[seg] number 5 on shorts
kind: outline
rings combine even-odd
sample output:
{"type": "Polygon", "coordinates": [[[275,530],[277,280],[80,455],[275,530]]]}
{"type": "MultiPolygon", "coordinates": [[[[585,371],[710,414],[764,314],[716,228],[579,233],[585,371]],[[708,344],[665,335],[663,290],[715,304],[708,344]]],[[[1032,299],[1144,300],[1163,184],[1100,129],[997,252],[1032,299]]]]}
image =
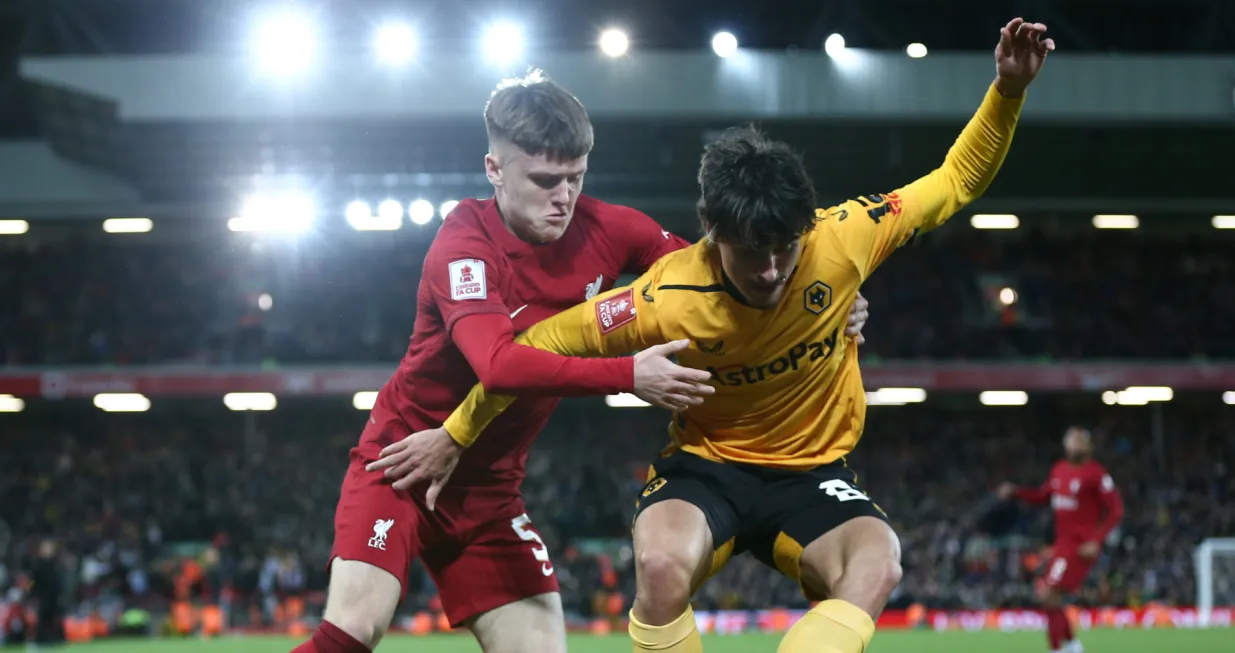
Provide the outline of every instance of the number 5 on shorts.
{"type": "Polygon", "coordinates": [[[541,537],[532,527],[530,517],[525,513],[512,520],[511,527],[522,540],[535,543],[532,548],[532,552],[536,560],[542,563],[542,574],[549,577],[553,572],[553,568],[550,562],[550,557],[546,547],[541,537]]]}
{"type": "Polygon", "coordinates": [[[870,500],[866,495],[843,480],[835,479],[823,482],[819,485],[819,489],[823,490],[830,496],[834,497],[840,502],[845,502],[853,500],[870,500]]]}

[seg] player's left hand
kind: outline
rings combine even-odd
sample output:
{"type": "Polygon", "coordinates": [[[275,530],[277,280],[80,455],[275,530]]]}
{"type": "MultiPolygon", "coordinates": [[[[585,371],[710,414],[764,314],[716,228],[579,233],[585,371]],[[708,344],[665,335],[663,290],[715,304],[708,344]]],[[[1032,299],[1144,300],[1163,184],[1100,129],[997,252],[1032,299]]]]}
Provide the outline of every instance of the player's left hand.
{"type": "Polygon", "coordinates": [[[1096,559],[1101,551],[1101,546],[1100,542],[1094,541],[1090,541],[1082,544],[1078,547],[1077,551],[1080,556],[1086,559],[1091,560],[1096,559]]]}
{"type": "Polygon", "coordinates": [[[1046,25],[1039,23],[1029,23],[1020,18],[1015,18],[1001,29],[1001,38],[995,50],[998,76],[995,87],[1006,97],[1020,97],[1042,68],[1048,53],[1055,50],[1055,44],[1052,38],[1041,38],[1047,29],[1046,25]]]}
{"type": "Polygon", "coordinates": [[[430,483],[426,495],[426,505],[432,512],[437,498],[453,472],[463,451],[463,447],[456,442],[445,429],[440,427],[414,433],[382,450],[379,459],[366,465],[366,471],[387,470],[383,473],[387,479],[395,479],[391,486],[397,490],[407,490],[416,484],[425,481],[430,483]]]}
{"type": "Polygon", "coordinates": [[[845,333],[853,339],[859,345],[864,344],[865,340],[861,332],[865,325],[869,316],[869,302],[858,292],[856,300],[851,308],[845,333]]]}

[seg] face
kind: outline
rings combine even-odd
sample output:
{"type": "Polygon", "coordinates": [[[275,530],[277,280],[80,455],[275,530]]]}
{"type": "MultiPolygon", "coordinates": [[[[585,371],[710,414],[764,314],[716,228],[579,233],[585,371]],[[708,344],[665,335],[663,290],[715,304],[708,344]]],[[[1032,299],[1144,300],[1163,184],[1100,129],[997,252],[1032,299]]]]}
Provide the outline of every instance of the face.
{"type": "Polygon", "coordinates": [[[722,267],[726,275],[741,293],[748,304],[760,308],[769,308],[778,304],[784,293],[790,275],[798,263],[800,252],[800,238],[788,243],[763,249],[753,249],[739,245],[717,242],[716,247],[719,252],[722,267]]]}
{"type": "Polygon", "coordinates": [[[1070,460],[1082,460],[1090,454],[1091,450],[1091,442],[1086,431],[1079,428],[1074,427],[1068,429],[1065,434],[1063,442],[1066,456],[1070,460]]]}
{"type": "Polygon", "coordinates": [[[530,156],[515,145],[497,146],[485,159],[487,177],[494,187],[496,197],[509,229],[523,240],[533,243],[549,243],[558,240],[565,232],[571,220],[587,168],[588,155],[569,161],[552,161],[544,155],[530,156]]]}

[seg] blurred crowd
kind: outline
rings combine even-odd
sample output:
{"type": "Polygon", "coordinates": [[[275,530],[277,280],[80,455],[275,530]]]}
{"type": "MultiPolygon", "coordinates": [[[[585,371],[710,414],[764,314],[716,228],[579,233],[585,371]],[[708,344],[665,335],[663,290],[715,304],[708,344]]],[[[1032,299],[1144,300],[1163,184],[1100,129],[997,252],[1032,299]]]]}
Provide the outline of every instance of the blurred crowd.
{"type": "MultiPolygon", "coordinates": [[[[320,236],[296,240],[254,240],[243,236],[150,244],[91,238],[13,247],[0,260],[0,361],[10,365],[65,364],[381,362],[393,365],[406,348],[415,315],[416,291],[427,242],[423,233],[396,232],[380,239],[349,233],[327,244],[320,236]]],[[[1180,358],[1235,357],[1235,258],[1230,256],[1232,244],[1220,238],[1167,239],[1151,234],[1098,232],[1052,237],[1026,229],[1014,234],[982,232],[957,223],[925,236],[893,257],[863,288],[873,305],[863,356],[890,358],[1180,358]]]]}
{"type": "MultiPolygon", "coordinates": [[[[0,463],[0,596],[18,597],[44,541],[51,538],[65,578],[62,595],[71,610],[89,609],[113,616],[136,605],[155,612],[180,598],[224,603],[232,625],[277,623],[287,596],[303,597],[311,613],[320,606],[339,482],[365,416],[351,408],[290,400],[268,415],[227,413],[189,401],[146,414],[104,416],[83,406],[38,407],[5,418],[5,453],[0,463]]],[[[1125,496],[1127,515],[1078,601],[1100,605],[1191,604],[1197,596],[1191,552],[1206,537],[1235,534],[1235,492],[1229,472],[1235,461],[1235,414],[1184,394],[1161,407],[1106,407],[1092,398],[1048,397],[1022,408],[873,407],[865,437],[851,461],[867,491],[888,513],[902,539],[905,575],[890,605],[967,608],[1032,605],[1032,578],[1049,531],[1049,512],[997,502],[990,492],[1001,480],[1038,485],[1059,453],[1063,428],[1075,420],[1096,430],[1099,456],[1125,496]],[[1161,410],[1156,432],[1149,413],[1161,410]]],[[[629,606],[634,587],[628,527],[647,466],[662,446],[665,416],[661,411],[612,409],[595,400],[565,401],[531,454],[525,490],[531,516],[551,549],[568,613],[580,621],[629,606]]],[[[698,609],[805,606],[795,584],[743,555],[705,586],[698,597],[698,609]]],[[[435,591],[424,570],[414,570],[404,613],[433,609],[435,591]]],[[[1235,603],[1235,565],[1230,565],[1218,598],[1235,603]]]]}

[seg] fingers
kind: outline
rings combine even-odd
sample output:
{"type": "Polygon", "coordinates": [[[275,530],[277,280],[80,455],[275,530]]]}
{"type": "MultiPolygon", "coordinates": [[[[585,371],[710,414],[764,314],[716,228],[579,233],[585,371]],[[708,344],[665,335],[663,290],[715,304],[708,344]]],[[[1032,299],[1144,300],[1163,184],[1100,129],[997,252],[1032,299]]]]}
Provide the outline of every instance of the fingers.
{"type": "Polygon", "coordinates": [[[703,370],[679,366],[680,368],[675,376],[676,380],[689,383],[705,383],[711,379],[711,373],[703,370]]]}
{"type": "Polygon", "coordinates": [[[1055,42],[1050,38],[1042,40],[1039,44],[1039,52],[1043,54],[1054,51],[1056,48],[1055,42]]]}
{"type": "Polygon", "coordinates": [[[1009,52],[1012,48],[1013,34],[1009,27],[1005,27],[1001,29],[1001,34],[1000,41],[997,48],[997,51],[1005,53],[1009,52]]]}
{"type": "Polygon", "coordinates": [[[425,499],[427,508],[431,511],[434,511],[437,498],[445,482],[445,479],[440,479],[432,481],[427,491],[425,499]]]}
{"type": "Polygon", "coordinates": [[[699,399],[700,404],[703,398],[711,395],[715,393],[715,387],[701,383],[677,383],[669,389],[669,393],[675,395],[681,395],[699,399]]]}
{"type": "Polygon", "coordinates": [[[396,466],[407,460],[411,454],[403,445],[403,443],[397,443],[382,450],[381,456],[378,460],[367,464],[365,470],[371,472],[396,466]]]}
{"type": "Polygon", "coordinates": [[[667,356],[683,350],[689,347],[690,343],[690,339],[682,339],[649,348],[647,351],[659,356],[667,356]]]}
{"type": "Polygon", "coordinates": [[[855,339],[856,344],[861,345],[865,343],[866,341],[865,337],[860,333],[858,333],[855,339]]]}
{"type": "Polygon", "coordinates": [[[434,511],[436,502],[442,490],[452,475],[454,468],[452,467],[441,477],[432,481],[426,493],[426,504],[430,511],[434,511]]]}
{"type": "Polygon", "coordinates": [[[422,469],[418,468],[410,471],[411,473],[395,481],[392,485],[395,490],[406,490],[425,479],[425,475],[422,469]]]}

